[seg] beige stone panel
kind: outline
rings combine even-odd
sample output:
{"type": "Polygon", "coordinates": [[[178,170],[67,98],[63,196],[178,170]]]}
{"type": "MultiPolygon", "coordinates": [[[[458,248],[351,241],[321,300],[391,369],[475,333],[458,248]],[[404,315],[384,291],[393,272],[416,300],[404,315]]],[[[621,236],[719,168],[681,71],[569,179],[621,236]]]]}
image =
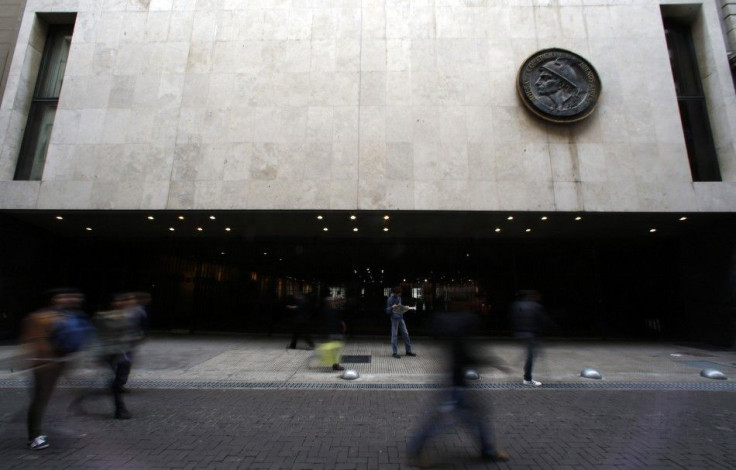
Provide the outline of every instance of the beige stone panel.
{"type": "Polygon", "coordinates": [[[412,45],[410,40],[401,38],[403,39],[390,39],[386,41],[386,70],[392,72],[402,72],[411,70],[411,51],[412,45]]]}
{"type": "Polygon", "coordinates": [[[336,210],[348,210],[358,208],[358,195],[357,182],[354,180],[344,180],[332,179],[323,183],[322,189],[329,194],[329,209],[336,210]]]}
{"type": "Polygon", "coordinates": [[[91,198],[92,194],[92,187],[93,183],[90,181],[42,181],[40,189],[38,199],[37,209],[89,209],[95,207],[91,198]]]}
{"type": "Polygon", "coordinates": [[[560,6],[559,10],[559,17],[561,33],[562,38],[576,38],[581,39],[587,37],[586,27],[584,13],[583,9],[577,6],[560,6]]]}
{"type": "Polygon", "coordinates": [[[335,38],[337,34],[337,11],[333,8],[328,8],[323,4],[319,4],[314,7],[312,14],[311,37],[314,40],[331,39],[335,38]]]}
{"type": "Polygon", "coordinates": [[[367,180],[385,179],[387,176],[387,155],[386,144],[383,142],[377,142],[361,141],[359,149],[359,160],[358,173],[360,181],[367,180]]]}
{"type": "Polygon", "coordinates": [[[493,184],[496,180],[496,166],[495,161],[498,150],[491,143],[468,143],[468,150],[469,180],[470,185],[476,184],[476,182],[487,182],[493,184]]]}
{"type": "Polygon", "coordinates": [[[415,173],[417,180],[427,181],[440,180],[464,181],[467,182],[470,176],[470,171],[467,146],[467,143],[457,143],[429,144],[415,143],[415,173]]]}
{"type": "Polygon", "coordinates": [[[186,73],[189,74],[207,74],[212,71],[214,59],[214,52],[215,42],[193,42],[190,43],[189,52],[187,60],[186,73]]]}
{"type": "Polygon", "coordinates": [[[340,38],[351,38],[355,39],[361,37],[362,19],[361,2],[357,0],[348,0],[351,2],[340,2],[336,0],[337,4],[333,6],[337,7],[337,36],[340,38]]]}
{"type": "Polygon", "coordinates": [[[662,180],[673,183],[682,182],[692,183],[692,177],[688,159],[686,147],[684,143],[677,144],[659,143],[658,148],[659,152],[658,157],[663,161],[663,172],[661,176],[662,180]]]}
{"type": "Polygon", "coordinates": [[[254,180],[276,180],[279,174],[279,159],[281,149],[279,145],[272,143],[254,143],[250,166],[250,178],[254,180]]]}
{"type": "Polygon", "coordinates": [[[100,143],[104,129],[106,113],[105,109],[82,109],[80,112],[78,132],[77,131],[76,142],[80,144],[91,144],[100,143]]]}
{"type": "Polygon", "coordinates": [[[411,142],[413,138],[413,111],[411,107],[405,106],[389,106],[385,108],[386,114],[386,142],[411,142]]]}
{"type": "Polygon", "coordinates": [[[360,71],[361,43],[360,39],[341,38],[336,42],[335,59],[335,71],[342,72],[356,72],[360,71]]]}
{"type": "Polygon", "coordinates": [[[71,145],[62,145],[50,144],[47,150],[46,160],[43,169],[43,180],[69,180],[73,179],[75,160],[74,156],[75,146],[71,145]]]}
{"type": "Polygon", "coordinates": [[[583,199],[583,205],[585,211],[601,212],[610,210],[612,203],[611,199],[614,195],[609,185],[597,182],[583,182],[580,187],[583,199]]]}
{"type": "Polygon", "coordinates": [[[386,75],[386,103],[390,106],[403,106],[408,107],[413,104],[412,95],[412,83],[410,70],[405,72],[388,72],[386,75]]]}
{"type": "Polygon", "coordinates": [[[465,108],[458,106],[439,108],[440,132],[440,138],[442,142],[451,144],[460,143],[466,143],[468,140],[468,134],[466,125],[465,108]]]}
{"type": "Polygon", "coordinates": [[[553,180],[557,182],[573,182],[580,181],[579,170],[579,162],[577,150],[577,146],[573,144],[549,144],[550,166],[553,180]]]}
{"type": "MultiPolygon", "coordinates": [[[[470,196],[470,209],[487,211],[498,210],[499,206],[499,196],[495,182],[488,180],[484,180],[482,181],[471,181],[468,189],[470,196]]],[[[491,230],[493,227],[489,227],[491,230]]]]}
{"type": "Polygon", "coordinates": [[[558,211],[579,211],[584,210],[582,191],[582,184],[573,182],[555,182],[554,185],[555,209],[558,211]]]}
{"type": "Polygon", "coordinates": [[[332,162],[330,166],[322,168],[328,178],[337,180],[352,181],[357,185],[358,175],[359,145],[357,141],[352,142],[334,142],[332,145],[332,162]]]}
{"type": "Polygon", "coordinates": [[[312,40],[311,54],[310,71],[315,72],[332,72],[336,71],[337,55],[337,45],[335,40],[331,38],[312,40]]]}
{"type": "Polygon", "coordinates": [[[309,107],[306,111],[306,142],[333,142],[334,115],[333,108],[329,107],[309,107]]]}
{"type": "Polygon", "coordinates": [[[185,77],[182,99],[181,104],[182,108],[205,108],[207,103],[207,98],[209,94],[209,74],[199,74],[187,73],[185,77]]]}
{"type": "Polygon", "coordinates": [[[517,107],[493,107],[491,127],[493,134],[493,140],[500,145],[514,144],[522,140],[522,135],[520,127],[520,115],[521,109],[517,107]]]}
{"type": "Polygon", "coordinates": [[[93,146],[95,156],[93,169],[94,179],[101,180],[115,180],[120,178],[121,174],[120,167],[126,159],[126,146],[121,144],[100,144],[93,146]]]}
{"type": "Polygon", "coordinates": [[[301,143],[305,141],[307,136],[307,130],[308,108],[302,107],[281,107],[281,128],[279,133],[283,142],[297,142],[301,143]]]}
{"type": "Polygon", "coordinates": [[[470,205],[471,196],[467,188],[466,182],[448,180],[450,181],[415,181],[415,208],[418,210],[466,210],[470,205]]]}
{"type": "Polygon", "coordinates": [[[329,73],[314,73],[310,74],[310,100],[309,105],[314,106],[358,106],[359,100],[360,87],[359,89],[360,78],[358,73],[344,72],[337,72],[333,74],[329,73]]]}
{"type": "Polygon", "coordinates": [[[360,137],[362,141],[373,142],[385,142],[386,138],[386,106],[361,106],[360,111],[360,137]]]}
{"type": "Polygon", "coordinates": [[[386,38],[386,12],[384,2],[363,2],[361,11],[362,15],[362,37],[365,39],[370,39],[375,38],[382,39],[386,38]]]}
{"type": "Polygon", "coordinates": [[[116,210],[127,209],[142,209],[142,198],[144,186],[144,182],[133,180],[107,180],[105,181],[95,181],[92,186],[89,208],[94,209],[116,210]]]}
{"type": "Polygon", "coordinates": [[[166,41],[168,37],[169,24],[171,16],[171,12],[157,11],[149,11],[145,26],[144,41],[149,42],[157,42],[166,41]]]}
{"type": "Polygon", "coordinates": [[[449,5],[444,6],[440,5],[436,6],[436,33],[438,38],[462,38],[469,35],[469,20],[471,12],[464,6],[458,6],[456,4],[451,6],[449,5]]]}
{"type": "Polygon", "coordinates": [[[330,173],[333,157],[333,149],[331,143],[323,142],[311,142],[303,145],[303,149],[300,150],[303,156],[303,164],[301,165],[297,174],[299,180],[320,182],[325,181],[330,179],[330,173]]]}
{"type": "Polygon", "coordinates": [[[361,54],[361,72],[385,72],[387,69],[387,43],[385,39],[364,39],[362,43],[361,54]]]}
{"type": "Polygon", "coordinates": [[[168,40],[173,41],[187,41],[191,39],[194,17],[194,13],[191,11],[177,11],[172,13],[169,23],[168,40]]]}
{"type": "Polygon", "coordinates": [[[359,121],[359,108],[356,106],[341,106],[332,108],[334,117],[332,134],[334,142],[357,142],[360,136],[359,121]]]}
{"type": "Polygon", "coordinates": [[[466,116],[466,127],[468,134],[468,141],[480,143],[493,143],[493,129],[492,131],[493,112],[491,106],[465,106],[466,116]]]}
{"type": "Polygon", "coordinates": [[[386,153],[387,167],[386,178],[390,181],[408,181],[414,179],[414,165],[413,144],[406,142],[400,142],[396,143],[388,143],[386,146],[386,153]]]}
{"type": "Polygon", "coordinates": [[[533,9],[534,21],[533,29],[537,38],[543,43],[552,43],[559,42],[563,35],[562,22],[560,8],[556,5],[551,6],[545,5],[533,9]]]}
{"type": "Polygon", "coordinates": [[[386,194],[388,186],[392,183],[381,177],[361,177],[358,183],[357,209],[362,210],[399,209],[404,207],[397,206],[391,207],[387,204],[386,194]]]}
{"type": "Polygon", "coordinates": [[[253,144],[248,142],[236,143],[225,145],[222,151],[225,153],[223,176],[224,181],[244,181],[250,178],[251,161],[253,154],[253,144]]]}
{"type": "Polygon", "coordinates": [[[440,142],[440,126],[439,111],[436,107],[428,106],[414,106],[412,109],[414,114],[413,137],[414,142],[429,143],[436,142],[440,142]]]}
{"type": "Polygon", "coordinates": [[[619,36],[615,28],[619,25],[613,23],[610,12],[610,6],[603,4],[596,4],[592,5],[587,5],[583,7],[583,14],[585,19],[587,35],[590,39],[611,38],[615,38],[619,36]]]}
{"type": "Polygon", "coordinates": [[[658,181],[656,182],[637,182],[637,194],[639,202],[639,209],[645,211],[688,211],[697,210],[697,206],[693,187],[693,183],[672,183],[664,181],[658,181]]]}
{"type": "Polygon", "coordinates": [[[278,107],[256,107],[251,109],[253,109],[254,119],[253,123],[254,127],[253,142],[281,142],[283,137],[280,133],[282,126],[282,109],[278,107]]]}
{"type": "Polygon", "coordinates": [[[526,210],[539,211],[555,210],[555,200],[554,183],[550,181],[536,181],[525,184],[527,193],[526,197],[527,201],[527,206],[526,210]]]}
{"type": "Polygon", "coordinates": [[[99,44],[103,44],[111,46],[115,46],[119,44],[122,38],[129,40],[142,40],[145,23],[146,15],[141,13],[131,12],[122,13],[114,12],[105,12],[95,19],[96,26],[94,34],[94,41],[99,44]]]}
{"type": "Polygon", "coordinates": [[[136,86],[136,76],[130,75],[113,75],[112,80],[107,107],[112,108],[130,108],[133,103],[136,86]]]}
{"type": "Polygon", "coordinates": [[[603,145],[593,144],[577,144],[577,148],[580,180],[584,182],[603,182],[607,181],[606,161],[605,148],[603,145]]]}
{"type": "Polygon", "coordinates": [[[496,179],[499,182],[504,181],[508,182],[513,181],[520,183],[526,182],[525,176],[524,149],[523,143],[519,142],[509,142],[503,144],[498,150],[494,159],[496,179]]]}
{"type": "Polygon", "coordinates": [[[274,99],[273,102],[278,105],[288,107],[306,107],[310,106],[310,75],[307,73],[286,73],[284,74],[276,74],[273,78],[274,99]]]}
{"type": "MultiPolygon", "coordinates": [[[[93,43],[86,43],[78,42],[69,50],[69,54],[65,71],[65,80],[69,80],[69,77],[91,75],[95,73],[93,66],[95,55],[95,51],[96,45],[93,43]]],[[[108,70],[111,71],[113,67],[109,67],[108,70]]],[[[77,37],[75,32],[74,37],[77,37]]]]}
{"type": "Polygon", "coordinates": [[[194,20],[192,26],[192,33],[191,38],[192,42],[213,42],[216,40],[217,24],[216,10],[199,10],[194,17],[194,20]]]}
{"type": "Polygon", "coordinates": [[[41,182],[37,181],[0,181],[0,208],[5,209],[35,209],[39,194],[41,182]]]}
{"type": "Polygon", "coordinates": [[[189,181],[171,181],[169,191],[167,203],[167,209],[174,210],[178,209],[187,210],[194,207],[194,203],[195,187],[193,182],[189,181]]]}
{"type": "Polygon", "coordinates": [[[432,39],[412,39],[410,47],[410,61],[411,59],[410,68],[413,74],[433,72],[435,72],[437,67],[437,62],[436,41],[432,39]]]}
{"type": "Polygon", "coordinates": [[[661,181],[661,175],[664,171],[663,161],[659,157],[659,149],[657,144],[648,144],[630,143],[631,155],[638,168],[636,175],[636,180],[644,183],[661,181]]]}
{"type": "Polygon", "coordinates": [[[218,13],[218,26],[216,36],[216,41],[233,41],[240,38],[240,20],[243,18],[231,9],[224,7],[218,13]]]}
{"type": "Polygon", "coordinates": [[[529,183],[546,182],[550,182],[553,180],[550,156],[550,152],[548,144],[541,142],[529,142],[523,146],[522,155],[525,177],[523,179],[529,183]]]}
{"type": "Polygon", "coordinates": [[[217,180],[207,180],[203,181],[198,181],[194,182],[194,209],[206,209],[221,208],[223,204],[223,188],[224,182],[217,180]]]}
{"type": "Polygon", "coordinates": [[[311,182],[303,181],[299,182],[285,181],[251,181],[249,185],[248,199],[249,203],[249,209],[315,209],[328,207],[330,200],[328,191],[321,182],[311,182]]]}
{"type": "Polygon", "coordinates": [[[613,185],[617,185],[627,181],[636,181],[636,176],[639,170],[636,157],[632,154],[630,144],[623,142],[616,144],[612,143],[605,145],[605,164],[608,180],[613,185]]]}
{"type": "MultiPolygon", "coordinates": [[[[413,181],[405,180],[403,181],[394,181],[387,184],[385,191],[385,199],[382,207],[378,207],[375,209],[391,209],[410,210],[414,209],[416,205],[414,200],[416,192],[414,188],[415,184],[413,181]]],[[[377,231],[381,229],[376,228],[377,231]]]]}
{"type": "Polygon", "coordinates": [[[202,164],[203,159],[202,152],[202,144],[196,143],[189,143],[185,144],[177,144],[174,151],[174,158],[171,179],[173,181],[194,181],[198,179],[198,169],[202,164]]]}
{"type": "Polygon", "coordinates": [[[699,210],[705,212],[732,211],[736,210],[736,183],[730,182],[692,182],[699,210]]]}
{"type": "Polygon", "coordinates": [[[161,73],[185,73],[187,70],[190,42],[162,42],[160,43],[154,43],[151,56],[152,63],[149,64],[150,72],[161,73]]]}
{"type": "Polygon", "coordinates": [[[361,106],[386,106],[387,84],[386,72],[364,72],[361,74],[360,85],[360,100],[361,106]]]}
{"type": "Polygon", "coordinates": [[[222,182],[220,193],[220,198],[217,202],[218,208],[235,210],[248,208],[249,203],[248,197],[249,191],[249,182],[245,180],[235,180],[222,182]]]}
{"type": "Polygon", "coordinates": [[[421,39],[436,38],[436,18],[434,6],[425,4],[417,4],[416,6],[412,4],[410,23],[411,39],[421,39]]]}
{"type": "Polygon", "coordinates": [[[137,75],[152,72],[148,66],[152,59],[153,48],[147,47],[142,43],[124,43],[115,48],[105,45],[98,44],[95,53],[93,65],[93,70],[95,74],[107,74],[112,73],[120,75],[137,75]]]}
{"type": "Polygon", "coordinates": [[[387,2],[385,6],[386,18],[386,37],[390,39],[405,39],[411,37],[411,2],[404,0],[403,1],[387,2]]]}
{"type": "Polygon", "coordinates": [[[491,81],[489,79],[489,73],[486,69],[479,71],[470,71],[466,72],[464,77],[465,95],[465,104],[469,106],[491,106],[494,102],[494,92],[491,81]]]}

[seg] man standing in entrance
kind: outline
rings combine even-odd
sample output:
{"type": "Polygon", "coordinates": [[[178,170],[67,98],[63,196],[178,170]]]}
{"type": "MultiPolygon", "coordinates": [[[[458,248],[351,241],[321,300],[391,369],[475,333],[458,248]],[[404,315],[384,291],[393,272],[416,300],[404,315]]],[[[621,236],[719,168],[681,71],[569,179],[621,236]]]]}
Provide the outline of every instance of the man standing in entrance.
{"type": "Polygon", "coordinates": [[[402,358],[398,353],[397,336],[400,327],[405,346],[406,355],[413,357],[417,355],[412,352],[412,346],[408,331],[403,316],[403,311],[401,297],[401,287],[396,287],[392,289],[392,294],[388,297],[386,309],[386,313],[390,315],[391,323],[391,344],[394,358],[402,358]]]}
{"type": "Polygon", "coordinates": [[[523,290],[518,293],[517,299],[511,304],[510,311],[511,320],[516,338],[520,340],[524,343],[526,350],[526,359],[524,367],[523,385],[540,386],[543,384],[533,379],[532,376],[533,360],[538,346],[536,337],[539,331],[544,325],[551,325],[551,321],[541,303],[541,295],[538,291],[532,290],[523,290]]]}

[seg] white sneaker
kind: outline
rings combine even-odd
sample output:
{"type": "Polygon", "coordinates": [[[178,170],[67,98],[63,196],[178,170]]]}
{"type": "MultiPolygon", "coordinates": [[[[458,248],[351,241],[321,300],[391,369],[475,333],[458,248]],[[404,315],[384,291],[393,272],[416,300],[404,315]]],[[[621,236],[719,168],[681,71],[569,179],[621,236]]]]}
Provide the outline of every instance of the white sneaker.
{"type": "Polygon", "coordinates": [[[34,440],[28,442],[29,449],[36,450],[41,450],[49,447],[49,445],[46,436],[42,435],[38,435],[34,440]]]}
{"type": "Polygon", "coordinates": [[[523,384],[526,385],[531,385],[537,387],[541,386],[542,384],[541,382],[534,380],[523,380],[523,384]]]}

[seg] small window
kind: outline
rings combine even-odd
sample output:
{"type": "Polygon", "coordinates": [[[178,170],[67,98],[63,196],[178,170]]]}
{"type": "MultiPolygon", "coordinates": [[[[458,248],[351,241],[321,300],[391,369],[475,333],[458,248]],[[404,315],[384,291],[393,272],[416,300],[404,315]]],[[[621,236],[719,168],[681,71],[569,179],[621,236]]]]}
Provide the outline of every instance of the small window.
{"type": "Polygon", "coordinates": [[[44,51],[23,140],[14,179],[19,180],[40,180],[42,176],[49,142],[57,108],[72,37],[73,25],[53,25],[49,27],[47,40],[44,51]]]}

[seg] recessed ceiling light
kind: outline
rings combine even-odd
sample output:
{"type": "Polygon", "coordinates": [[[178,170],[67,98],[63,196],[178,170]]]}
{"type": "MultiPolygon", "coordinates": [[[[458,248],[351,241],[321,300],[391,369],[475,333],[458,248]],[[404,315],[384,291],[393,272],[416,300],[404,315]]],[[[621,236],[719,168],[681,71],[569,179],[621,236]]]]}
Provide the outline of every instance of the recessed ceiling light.
{"type": "Polygon", "coordinates": [[[350,218],[351,220],[355,220],[357,217],[355,215],[351,215],[350,218]]]}
{"type": "Polygon", "coordinates": [[[61,216],[56,216],[56,219],[59,220],[63,220],[63,217],[61,216]]]}
{"type": "Polygon", "coordinates": [[[652,228],[648,231],[651,233],[653,233],[657,231],[657,229],[656,228],[652,228]]]}
{"type": "Polygon", "coordinates": [[[680,221],[684,221],[688,219],[687,218],[686,216],[683,216],[679,218],[680,221]]]}
{"type": "Polygon", "coordinates": [[[322,215],[318,215],[317,218],[318,220],[322,220],[323,218],[323,216],[322,215]]]}
{"type": "Polygon", "coordinates": [[[354,228],[353,229],[354,232],[358,232],[360,230],[356,227],[354,228]]]}
{"type": "Polygon", "coordinates": [[[547,216],[543,216],[542,215],[541,220],[545,221],[549,219],[548,218],[547,216]]]}
{"type": "Polygon", "coordinates": [[[181,215],[179,216],[178,217],[179,220],[183,220],[186,218],[182,215],[181,215]]]}
{"type": "Polygon", "coordinates": [[[514,218],[513,216],[509,216],[508,215],[507,220],[513,220],[514,218]]]}
{"type": "Polygon", "coordinates": [[[530,228],[528,228],[524,231],[526,232],[530,232],[533,230],[530,228]]]}
{"type": "Polygon", "coordinates": [[[389,220],[390,218],[390,216],[388,215],[384,215],[383,219],[385,220],[389,220]]]}
{"type": "Polygon", "coordinates": [[[226,227],[225,230],[225,231],[229,231],[227,232],[231,231],[231,228],[230,227],[226,227]]]}
{"type": "Polygon", "coordinates": [[[171,232],[175,231],[175,228],[174,227],[169,227],[169,231],[173,231],[171,232]]]}
{"type": "Polygon", "coordinates": [[[154,216],[148,216],[147,219],[150,220],[154,220],[154,216]]]}
{"type": "Polygon", "coordinates": [[[212,214],[209,218],[211,219],[209,220],[214,220],[217,218],[213,215],[212,214]]]}
{"type": "Polygon", "coordinates": [[[227,253],[223,251],[224,252],[219,253],[222,255],[225,255],[227,253]]]}
{"type": "Polygon", "coordinates": [[[495,227],[495,232],[501,232],[501,229],[497,227],[496,229],[495,227]]]}
{"type": "Polygon", "coordinates": [[[577,221],[579,221],[583,218],[580,216],[579,216],[575,217],[576,222],[577,221]]]}
{"type": "Polygon", "coordinates": [[[90,227],[86,227],[85,230],[90,231],[94,230],[90,227]]]}
{"type": "Polygon", "coordinates": [[[384,232],[388,232],[389,230],[389,228],[388,227],[384,227],[383,230],[384,232]]]}
{"type": "Polygon", "coordinates": [[[203,231],[203,228],[201,227],[197,227],[197,229],[195,230],[199,231],[203,231]]]}
{"type": "Polygon", "coordinates": [[[328,231],[329,230],[328,227],[324,227],[323,230],[324,231],[328,231]]]}

